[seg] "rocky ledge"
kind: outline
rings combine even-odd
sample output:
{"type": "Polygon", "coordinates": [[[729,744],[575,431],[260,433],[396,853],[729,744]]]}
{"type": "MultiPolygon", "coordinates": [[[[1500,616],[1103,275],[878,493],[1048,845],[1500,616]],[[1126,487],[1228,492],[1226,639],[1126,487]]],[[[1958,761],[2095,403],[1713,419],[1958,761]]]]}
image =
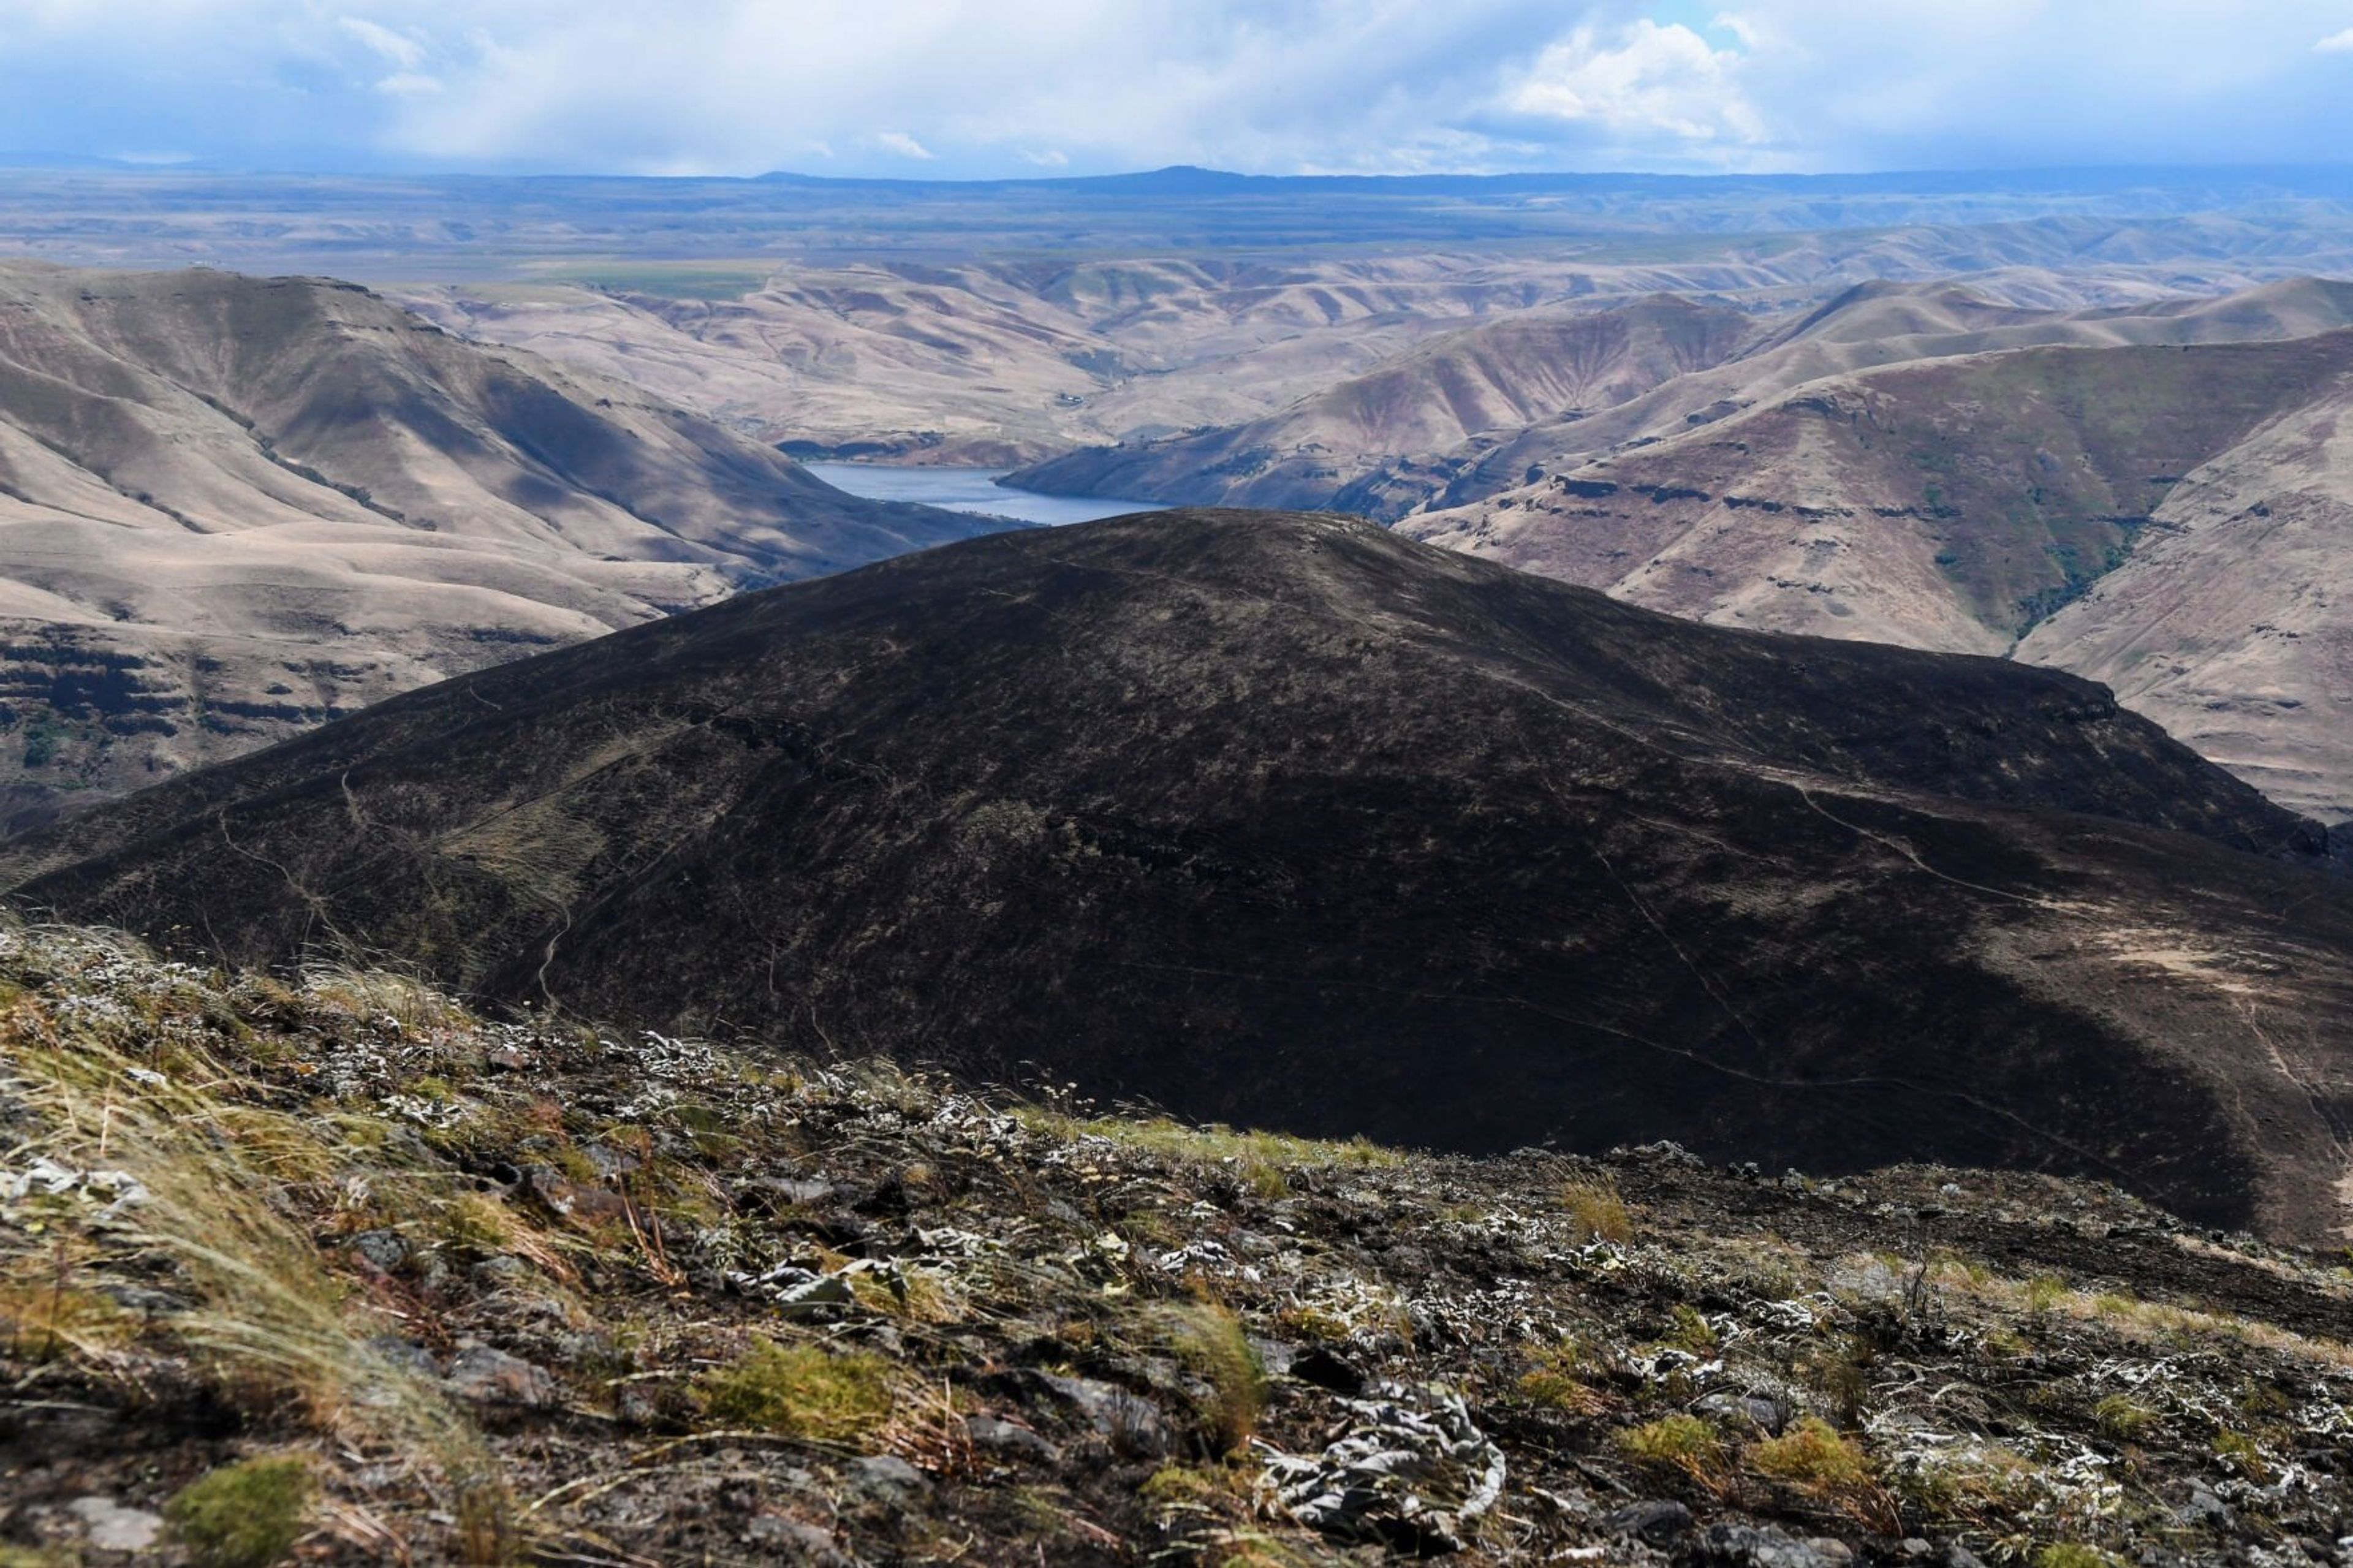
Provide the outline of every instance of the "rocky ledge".
{"type": "Polygon", "coordinates": [[[697,1042],[550,1022],[484,1022],[415,984],[341,969],[278,979],[161,963],[122,939],[81,929],[0,927],[0,1562],[1124,1563],[1166,1559],[1256,1564],[1451,1553],[1477,1560],[1841,1568],[1852,1563],[2353,1563],[2345,1481],[2353,1422],[2352,1277],[2338,1259],[2189,1229],[2113,1190],[2024,1176],[1907,1167],[1836,1181],[1703,1163],[1668,1145],[1583,1161],[1535,1151],[1480,1161],[1283,1138],[980,1091],[881,1066],[757,1061],[697,1042]]]}

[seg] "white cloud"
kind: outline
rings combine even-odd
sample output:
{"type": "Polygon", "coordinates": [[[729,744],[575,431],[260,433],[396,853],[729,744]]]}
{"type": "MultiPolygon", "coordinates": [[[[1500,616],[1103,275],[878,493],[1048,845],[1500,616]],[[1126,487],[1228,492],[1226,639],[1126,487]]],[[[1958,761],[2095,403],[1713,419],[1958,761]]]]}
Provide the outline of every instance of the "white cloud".
{"type": "Polygon", "coordinates": [[[336,19],[342,30],[404,70],[412,70],[424,61],[426,47],[415,38],[370,20],[353,16],[343,16],[336,19]]]}
{"type": "Polygon", "coordinates": [[[1097,171],[1190,163],[1258,171],[1404,172],[1524,168],[1837,169],[2102,162],[2322,162],[2340,155],[2347,0],[2134,0],[2130,28],[2116,26],[2116,0],[0,0],[0,147],[186,146],[203,155],[328,163],[345,155],[477,166],[756,173],[781,161],[838,169],[986,174],[1047,167],[1097,171]]]}
{"type": "Polygon", "coordinates": [[[1606,37],[1595,27],[1582,26],[1545,49],[1504,99],[1504,107],[1517,114],[1590,125],[1607,131],[1615,142],[1641,143],[1664,137],[1685,142],[1755,143],[1764,139],[1763,119],[1744,95],[1737,78],[1744,57],[1737,50],[1719,49],[1680,23],[1662,26],[1644,17],[1606,37]]]}
{"type": "Polygon", "coordinates": [[[1764,45],[1766,36],[1753,20],[1740,13],[1725,12],[1714,16],[1709,30],[1727,33],[1745,48],[1753,50],[1764,45]]]}

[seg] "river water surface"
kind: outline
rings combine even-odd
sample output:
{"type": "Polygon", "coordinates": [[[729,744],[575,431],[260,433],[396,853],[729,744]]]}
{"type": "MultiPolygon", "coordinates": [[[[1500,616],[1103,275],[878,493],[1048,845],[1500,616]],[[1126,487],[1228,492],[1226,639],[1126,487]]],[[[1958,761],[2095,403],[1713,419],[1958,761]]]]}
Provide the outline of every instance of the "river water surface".
{"type": "Polygon", "coordinates": [[[1158,503],[1113,499],[1056,497],[999,487],[993,482],[1010,469],[916,467],[812,461],[804,465],[815,477],[847,492],[869,499],[917,502],[952,510],[1012,518],[1029,522],[1062,525],[1142,511],[1168,510],[1158,503]]]}

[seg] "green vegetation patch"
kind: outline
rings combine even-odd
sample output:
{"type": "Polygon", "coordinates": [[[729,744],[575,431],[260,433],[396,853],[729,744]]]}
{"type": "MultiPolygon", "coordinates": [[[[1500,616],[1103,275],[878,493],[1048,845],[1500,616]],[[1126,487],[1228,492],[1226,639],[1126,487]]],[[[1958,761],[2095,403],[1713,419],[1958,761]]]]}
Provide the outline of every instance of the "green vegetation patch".
{"type": "Polygon", "coordinates": [[[1620,1433],[1618,1445],[1629,1457],[1650,1463],[1674,1467],[1697,1475],[1716,1468],[1723,1457],[1723,1443],[1715,1432],[1704,1419],[1683,1413],[1663,1416],[1620,1433]]]}
{"type": "Polygon", "coordinates": [[[704,1374],[696,1384],[707,1413],[728,1426],[754,1428],[811,1442],[849,1444],[871,1435],[890,1417],[893,1403],[888,1361],[866,1352],[832,1352],[813,1345],[784,1345],[765,1339],[731,1364],[704,1374]]]}
{"type": "Polygon", "coordinates": [[[248,1459],[215,1470],[177,1493],[164,1507],[165,1520],[196,1568],[266,1568],[288,1556],[299,1538],[314,1488],[309,1469],[301,1459],[282,1457],[248,1459]]]}

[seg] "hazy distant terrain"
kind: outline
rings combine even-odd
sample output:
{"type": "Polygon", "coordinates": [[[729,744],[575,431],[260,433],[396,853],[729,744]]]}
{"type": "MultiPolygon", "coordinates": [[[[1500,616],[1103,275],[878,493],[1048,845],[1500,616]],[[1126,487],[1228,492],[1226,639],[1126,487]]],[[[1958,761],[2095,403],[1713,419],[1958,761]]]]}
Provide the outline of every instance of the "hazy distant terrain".
{"type": "Polygon", "coordinates": [[[0,250],[87,265],[207,264],[430,286],[403,294],[446,326],[628,378],[764,438],[902,459],[994,463],[1252,423],[1410,353],[1428,336],[1533,310],[1559,315],[1676,293],[1766,319],[1809,308],[1861,281],[1968,277],[1992,300],[2039,310],[2132,304],[2353,268],[2353,179],[2334,171],[2158,171],[1817,177],[1521,176],[1277,180],[1178,169],[1105,179],[965,184],[828,180],[382,179],[30,170],[0,174],[0,250]]]}
{"type": "Polygon", "coordinates": [[[67,261],[135,265],[193,259],[254,269],[311,268],[366,279],[517,278],[562,269],[617,286],[629,276],[674,287],[691,268],[700,288],[755,282],[779,261],[1235,255],[1540,248],[1602,263],[1791,258],[1895,234],[1949,269],[2065,260],[2125,265],[2265,257],[2284,267],[2348,247],[2353,173],[2317,167],[2011,171],[1820,175],[1535,174],[1269,178],[1182,167],[1113,177],[963,182],[832,180],[782,174],[754,179],[266,175],[197,170],[12,169],[0,171],[0,231],[10,249],[67,261]]]}
{"type": "Polygon", "coordinates": [[[1131,177],[976,184],[823,180],[370,179],[19,171],[0,177],[0,247],[85,263],[205,262],[358,276],[449,333],[644,392],[788,455],[1018,469],[1014,482],[1056,494],[1358,511],[1424,538],[1702,618],[2032,658],[2087,673],[2299,810],[2353,816],[2353,653],[2336,591],[2348,500],[2334,435],[2339,354],[2320,336],[2352,324],[2353,183],[2336,171],[2246,170],[1794,177],[1544,176],[1264,180],[1176,168],[1131,177]]]}

